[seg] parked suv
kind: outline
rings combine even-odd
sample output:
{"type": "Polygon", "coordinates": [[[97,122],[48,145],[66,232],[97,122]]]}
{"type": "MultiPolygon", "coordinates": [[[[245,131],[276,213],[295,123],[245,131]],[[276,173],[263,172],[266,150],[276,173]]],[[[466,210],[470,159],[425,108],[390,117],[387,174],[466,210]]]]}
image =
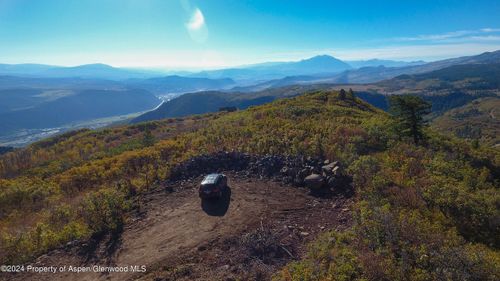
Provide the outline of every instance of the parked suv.
{"type": "Polygon", "coordinates": [[[213,173],[215,174],[210,174],[205,177],[201,183],[199,189],[199,194],[200,198],[204,199],[213,198],[218,198],[222,197],[223,193],[227,186],[227,177],[223,174],[213,173]]]}

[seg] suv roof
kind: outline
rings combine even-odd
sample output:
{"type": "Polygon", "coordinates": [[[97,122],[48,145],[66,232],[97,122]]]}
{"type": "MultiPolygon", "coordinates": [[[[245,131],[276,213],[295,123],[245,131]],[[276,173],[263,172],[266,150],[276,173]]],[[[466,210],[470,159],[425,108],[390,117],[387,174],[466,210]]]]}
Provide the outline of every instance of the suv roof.
{"type": "Polygon", "coordinates": [[[222,177],[222,174],[213,173],[206,176],[201,183],[202,185],[209,184],[215,184],[220,177],[222,177]]]}

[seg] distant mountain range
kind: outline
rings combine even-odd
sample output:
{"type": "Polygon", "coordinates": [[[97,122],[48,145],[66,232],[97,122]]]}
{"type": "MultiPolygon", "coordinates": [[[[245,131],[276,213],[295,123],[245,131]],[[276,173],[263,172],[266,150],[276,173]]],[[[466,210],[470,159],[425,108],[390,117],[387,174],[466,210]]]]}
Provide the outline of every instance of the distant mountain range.
{"type": "Polygon", "coordinates": [[[58,67],[56,66],[47,65],[39,64],[0,64],[0,75],[12,75],[27,76],[36,75],[53,68],[58,67]]]}
{"type": "MultiPolygon", "coordinates": [[[[135,118],[132,122],[136,122],[166,118],[213,112],[223,107],[235,107],[239,109],[243,109],[250,105],[254,105],[268,102],[272,100],[315,89],[328,89],[353,88],[357,93],[359,97],[374,105],[383,109],[387,109],[386,95],[395,94],[405,94],[409,93],[422,96],[433,103],[433,111],[440,113],[455,107],[464,105],[468,102],[481,97],[496,96],[500,93],[500,62],[498,63],[475,63],[452,65],[441,69],[419,74],[406,74],[390,79],[375,83],[354,85],[348,84],[341,85],[331,84],[305,83],[301,85],[287,86],[286,83],[279,84],[276,82],[289,82],[286,78],[274,81],[272,85],[254,92],[202,92],[183,95],[164,104],[154,110],[135,118]]],[[[454,60],[455,62],[472,61],[479,62],[469,57],[463,60],[454,60]]],[[[290,83],[297,84],[297,80],[290,77],[290,83]]],[[[304,76],[302,81],[306,81],[310,76],[304,76]]],[[[447,63],[441,63],[442,67],[447,63]]]]}
{"type": "Polygon", "coordinates": [[[288,85],[299,84],[331,83],[338,84],[348,84],[373,83],[405,74],[415,74],[424,73],[445,68],[450,66],[464,64],[477,64],[500,63],[500,50],[493,52],[488,52],[475,56],[469,56],[444,60],[421,64],[417,62],[413,65],[398,67],[388,67],[384,66],[368,67],[364,67],[357,69],[350,69],[339,73],[331,74],[304,75],[290,76],[278,79],[270,80],[252,85],[236,87],[234,90],[247,92],[258,91],[273,87],[279,87],[288,85]]]}
{"type": "MultiPolygon", "coordinates": [[[[333,74],[352,69],[363,67],[381,66],[390,67],[398,67],[423,64],[425,62],[420,61],[414,62],[408,62],[376,59],[361,61],[343,61],[328,55],[319,55],[311,58],[293,62],[270,62],[225,69],[196,72],[183,72],[178,76],[184,76],[197,78],[216,79],[233,79],[245,85],[249,83],[253,83],[265,80],[276,79],[282,78],[287,76],[333,74]]],[[[117,80],[154,78],[164,76],[167,72],[139,69],[116,68],[105,64],[90,64],[71,67],[67,67],[37,64],[0,64],[0,75],[39,78],[72,78],[117,80]]]]}
{"type": "Polygon", "coordinates": [[[62,67],[36,64],[0,65],[0,137],[33,129],[57,127],[68,123],[79,122],[95,118],[108,118],[151,110],[132,122],[136,122],[217,111],[222,107],[244,108],[315,89],[336,88],[353,88],[359,96],[382,108],[387,107],[384,94],[414,93],[433,100],[434,108],[439,112],[465,103],[478,97],[496,95],[499,87],[500,51],[471,56],[426,63],[421,61],[403,62],[383,60],[351,61],[345,62],[330,56],[324,55],[294,62],[272,62],[227,69],[169,75],[145,70],[123,69],[101,64],[94,64],[71,67],[62,67]],[[153,110],[160,102],[159,98],[170,101],[153,110]]]}
{"type": "Polygon", "coordinates": [[[122,80],[134,78],[147,78],[160,76],[165,74],[163,72],[148,70],[144,70],[120,68],[113,67],[105,64],[90,64],[71,67],[54,66],[38,64],[0,64],[0,75],[9,76],[15,76],[37,78],[75,78],[98,79],[122,80]]]}
{"type": "Polygon", "coordinates": [[[338,73],[352,68],[349,64],[331,56],[325,55],[322,55],[294,62],[281,62],[265,63],[233,68],[200,72],[191,74],[190,76],[195,77],[211,78],[211,79],[227,77],[243,83],[253,83],[265,80],[281,78],[286,76],[301,75],[314,75],[328,73],[338,73]]]}
{"type": "Polygon", "coordinates": [[[368,60],[362,60],[346,61],[350,66],[354,68],[373,67],[383,66],[386,67],[399,67],[412,66],[425,64],[426,62],[421,60],[417,61],[406,62],[406,61],[383,60],[378,59],[372,59],[368,60]]]}

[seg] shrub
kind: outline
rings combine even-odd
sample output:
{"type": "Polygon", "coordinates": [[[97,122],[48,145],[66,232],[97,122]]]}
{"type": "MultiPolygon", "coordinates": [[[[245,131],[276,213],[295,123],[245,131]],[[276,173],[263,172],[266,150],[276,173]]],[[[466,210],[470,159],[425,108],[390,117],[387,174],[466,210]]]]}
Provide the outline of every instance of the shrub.
{"type": "Polygon", "coordinates": [[[108,188],[93,192],[87,195],[81,206],[81,215],[86,224],[87,224],[93,233],[97,235],[109,232],[120,232],[123,228],[125,212],[130,208],[130,203],[121,192],[108,188]]]}

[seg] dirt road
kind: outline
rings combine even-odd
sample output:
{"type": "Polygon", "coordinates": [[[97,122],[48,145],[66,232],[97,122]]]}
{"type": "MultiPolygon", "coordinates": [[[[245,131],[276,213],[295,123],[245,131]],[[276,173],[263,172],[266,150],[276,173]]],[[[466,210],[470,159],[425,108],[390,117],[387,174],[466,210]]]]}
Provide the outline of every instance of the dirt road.
{"type": "Polygon", "coordinates": [[[200,201],[196,192],[196,181],[175,187],[173,192],[167,192],[162,188],[144,195],[138,215],[132,217],[119,237],[104,239],[98,243],[71,246],[54,251],[37,259],[32,265],[37,266],[66,266],[66,272],[48,273],[21,273],[4,277],[9,280],[130,280],[139,278],[147,280],[178,280],[211,279],[215,280],[232,275],[241,276],[248,273],[249,268],[240,266],[251,258],[253,263],[259,262],[259,258],[248,254],[248,245],[241,242],[241,237],[256,231],[266,231],[278,244],[277,249],[282,252],[266,260],[260,256],[260,261],[268,271],[274,270],[292,259],[300,257],[304,251],[304,243],[314,238],[319,232],[336,227],[347,227],[350,219],[348,209],[350,200],[341,197],[319,198],[308,195],[304,190],[283,186],[274,182],[248,179],[229,176],[229,190],[220,201],[200,201]],[[127,272],[118,273],[94,272],[94,271],[109,271],[105,268],[95,269],[95,265],[103,267],[113,267],[127,272]],[[68,271],[70,265],[89,272],[77,273],[68,271]],[[136,270],[146,272],[131,272],[132,268],[136,270]]]}

